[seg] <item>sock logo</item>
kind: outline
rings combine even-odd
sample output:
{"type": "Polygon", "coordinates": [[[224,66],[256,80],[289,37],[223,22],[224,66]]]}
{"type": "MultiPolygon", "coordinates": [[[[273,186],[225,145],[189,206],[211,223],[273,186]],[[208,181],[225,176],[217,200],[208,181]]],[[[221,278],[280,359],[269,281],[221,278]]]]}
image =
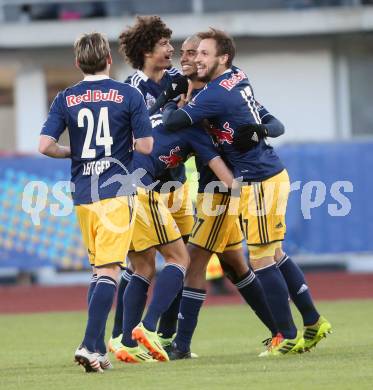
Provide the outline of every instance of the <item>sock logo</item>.
{"type": "Polygon", "coordinates": [[[274,227],[278,229],[283,227],[282,223],[280,222],[274,227]]]}
{"type": "Polygon", "coordinates": [[[298,289],[297,295],[299,295],[304,292],[308,290],[308,286],[306,284],[302,284],[302,285],[299,290],[298,289]]]}
{"type": "Polygon", "coordinates": [[[182,313],[179,312],[178,315],[178,319],[180,320],[184,320],[184,318],[182,314],[182,313]]]}

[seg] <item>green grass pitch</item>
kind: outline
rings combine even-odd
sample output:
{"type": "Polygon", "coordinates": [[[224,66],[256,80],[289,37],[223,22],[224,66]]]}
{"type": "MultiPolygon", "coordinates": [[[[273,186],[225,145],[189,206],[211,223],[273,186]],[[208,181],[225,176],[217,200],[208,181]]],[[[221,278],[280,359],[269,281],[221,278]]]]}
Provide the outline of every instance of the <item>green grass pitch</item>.
{"type": "MultiPolygon", "coordinates": [[[[200,359],[145,365],[131,365],[115,362],[115,370],[101,374],[86,374],[78,367],[73,364],[73,352],[79,343],[84,330],[86,313],[57,313],[22,315],[0,315],[1,346],[0,351],[0,389],[53,389],[90,389],[140,389],[262,389],[321,389],[325,390],[364,389],[373,389],[373,301],[361,301],[323,302],[318,305],[321,311],[333,324],[334,333],[320,343],[316,349],[310,353],[274,358],[260,359],[256,356],[262,349],[260,341],[268,336],[266,331],[248,308],[244,305],[234,306],[207,307],[203,309],[193,344],[193,351],[200,355],[200,359]]],[[[300,324],[300,317],[296,316],[297,323],[300,324]]],[[[108,326],[110,330],[113,314],[108,326]]]]}

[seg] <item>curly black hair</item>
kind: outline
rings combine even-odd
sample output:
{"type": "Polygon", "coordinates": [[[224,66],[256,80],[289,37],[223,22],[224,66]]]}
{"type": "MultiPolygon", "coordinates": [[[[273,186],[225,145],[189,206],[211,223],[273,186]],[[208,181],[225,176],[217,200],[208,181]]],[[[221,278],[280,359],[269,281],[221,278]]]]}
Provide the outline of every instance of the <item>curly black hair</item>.
{"type": "Polygon", "coordinates": [[[122,32],[119,37],[119,51],[132,66],[133,68],[141,70],[144,66],[145,54],[153,51],[156,44],[161,38],[170,38],[172,34],[172,30],[168,28],[159,16],[153,15],[155,16],[136,16],[136,23],[122,32]]]}

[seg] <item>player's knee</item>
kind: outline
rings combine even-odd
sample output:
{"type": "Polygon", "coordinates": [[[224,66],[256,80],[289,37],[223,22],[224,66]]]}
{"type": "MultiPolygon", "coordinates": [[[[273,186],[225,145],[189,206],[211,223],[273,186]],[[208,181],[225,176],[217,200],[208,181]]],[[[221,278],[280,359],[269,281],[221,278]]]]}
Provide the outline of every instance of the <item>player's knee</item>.
{"type": "Polygon", "coordinates": [[[226,274],[227,272],[227,277],[233,282],[238,279],[243,275],[247,273],[249,269],[248,265],[244,256],[242,250],[235,250],[233,251],[227,251],[222,254],[218,256],[221,263],[223,269],[226,274]]]}
{"type": "Polygon", "coordinates": [[[105,276],[109,277],[115,280],[118,280],[120,272],[120,266],[117,264],[110,264],[100,267],[96,267],[97,277],[105,276]]]}
{"type": "Polygon", "coordinates": [[[274,259],[276,250],[279,246],[277,242],[276,243],[272,243],[264,245],[248,245],[249,252],[250,256],[250,263],[253,269],[257,270],[270,265],[275,264],[275,260],[274,259]]]}
{"type": "Polygon", "coordinates": [[[155,251],[151,249],[143,252],[135,253],[131,253],[129,256],[134,272],[150,280],[154,277],[155,273],[155,251]]]}
{"type": "Polygon", "coordinates": [[[165,260],[166,263],[175,263],[182,266],[186,269],[189,267],[190,260],[188,252],[184,243],[182,239],[178,239],[178,240],[171,243],[163,246],[159,248],[160,251],[165,260]]]}
{"type": "Polygon", "coordinates": [[[278,248],[276,248],[274,258],[276,262],[277,263],[282,260],[285,255],[285,252],[283,251],[281,246],[278,248]]]}

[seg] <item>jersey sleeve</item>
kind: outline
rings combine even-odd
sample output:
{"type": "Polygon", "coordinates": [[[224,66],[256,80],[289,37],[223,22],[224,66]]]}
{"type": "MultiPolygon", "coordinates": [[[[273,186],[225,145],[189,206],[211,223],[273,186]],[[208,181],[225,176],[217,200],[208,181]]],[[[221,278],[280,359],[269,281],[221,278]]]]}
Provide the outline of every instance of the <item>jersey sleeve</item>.
{"type": "Polygon", "coordinates": [[[132,87],[133,94],[132,94],[130,102],[130,116],[131,126],[133,133],[135,139],[141,138],[148,137],[152,136],[152,126],[149,118],[148,111],[146,106],[142,95],[136,88],[132,87]]]}
{"type": "Polygon", "coordinates": [[[183,132],[183,136],[187,137],[189,144],[191,148],[198,156],[203,165],[207,165],[212,159],[216,157],[220,157],[220,155],[215,147],[211,137],[205,130],[197,128],[189,128],[188,130],[183,132]]]}
{"type": "Polygon", "coordinates": [[[41,135],[46,135],[53,138],[57,141],[61,135],[64,131],[67,125],[64,113],[63,98],[63,94],[60,92],[55,98],[50,108],[47,119],[44,124],[41,131],[41,135]]]}
{"type": "Polygon", "coordinates": [[[263,122],[264,117],[267,117],[265,116],[270,115],[269,111],[262,105],[259,102],[255,100],[255,106],[259,114],[261,121],[263,122]]]}
{"type": "Polygon", "coordinates": [[[215,88],[206,88],[201,91],[185,106],[181,109],[188,115],[192,123],[192,124],[197,123],[204,119],[212,118],[222,114],[225,110],[223,91],[216,90],[215,88]]]}

